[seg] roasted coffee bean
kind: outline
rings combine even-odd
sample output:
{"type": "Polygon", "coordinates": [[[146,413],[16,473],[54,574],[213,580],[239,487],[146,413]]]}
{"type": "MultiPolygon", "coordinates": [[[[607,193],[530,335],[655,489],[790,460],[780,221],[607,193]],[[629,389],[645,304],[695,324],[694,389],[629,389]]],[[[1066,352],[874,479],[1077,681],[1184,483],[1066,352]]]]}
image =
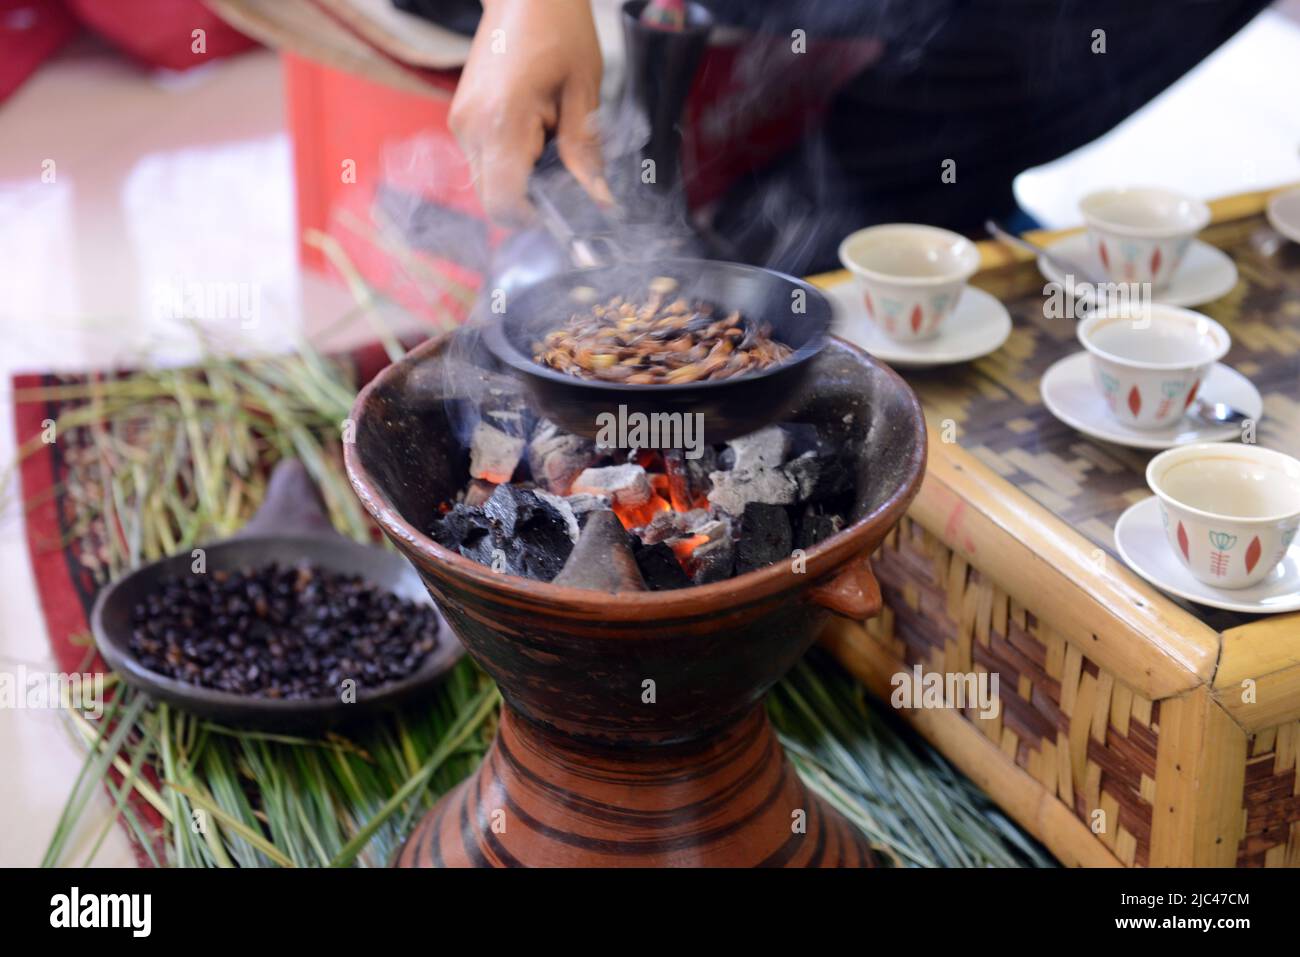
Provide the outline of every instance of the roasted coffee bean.
{"type": "Polygon", "coordinates": [[[735,311],[719,319],[711,303],[689,303],[683,298],[670,299],[676,283],[656,280],[643,303],[625,302],[620,296],[576,315],[533,345],[534,361],[577,377],[635,384],[678,384],[727,378],[757,370],[785,361],[793,350],[772,338],[770,327],[757,324],[735,311]]]}
{"type": "Polygon", "coordinates": [[[246,695],[280,699],[339,697],[343,680],[352,679],[358,689],[375,687],[411,675],[437,646],[438,619],[431,606],[411,602],[367,584],[364,580],[304,565],[289,567],[274,565],[186,577],[170,581],[137,604],[132,613],[130,649],[149,670],[201,686],[246,695]]]}

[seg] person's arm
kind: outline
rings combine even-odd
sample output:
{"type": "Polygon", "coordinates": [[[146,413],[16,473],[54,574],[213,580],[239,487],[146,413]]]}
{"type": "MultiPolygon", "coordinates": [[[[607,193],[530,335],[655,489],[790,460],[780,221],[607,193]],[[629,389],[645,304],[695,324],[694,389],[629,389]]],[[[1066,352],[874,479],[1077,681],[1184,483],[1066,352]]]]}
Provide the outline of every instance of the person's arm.
{"type": "Polygon", "coordinates": [[[531,210],[525,194],[529,173],[544,148],[547,133],[554,131],[560,158],[593,198],[606,205],[612,202],[603,174],[603,162],[595,121],[603,65],[588,0],[483,0],[484,11],[451,107],[449,122],[469,161],[481,201],[492,220],[514,224],[528,220],[531,210]]]}

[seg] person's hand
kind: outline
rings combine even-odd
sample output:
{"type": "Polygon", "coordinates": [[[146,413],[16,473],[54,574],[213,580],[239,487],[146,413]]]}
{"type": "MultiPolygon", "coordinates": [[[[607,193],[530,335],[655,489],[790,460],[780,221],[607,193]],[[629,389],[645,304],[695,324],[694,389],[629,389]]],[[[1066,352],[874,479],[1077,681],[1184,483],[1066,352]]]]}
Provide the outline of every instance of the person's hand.
{"type": "Polygon", "coordinates": [[[595,122],[603,64],[588,0],[484,0],[484,12],[451,106],[449,122],[468,159],[482,203],[491,219],[513,225],[527,220],[532,212],[526,196],[527,179],[545,144],[546,134],[554,130],[560,159],[597,203],[611,204],[595,122]]]}

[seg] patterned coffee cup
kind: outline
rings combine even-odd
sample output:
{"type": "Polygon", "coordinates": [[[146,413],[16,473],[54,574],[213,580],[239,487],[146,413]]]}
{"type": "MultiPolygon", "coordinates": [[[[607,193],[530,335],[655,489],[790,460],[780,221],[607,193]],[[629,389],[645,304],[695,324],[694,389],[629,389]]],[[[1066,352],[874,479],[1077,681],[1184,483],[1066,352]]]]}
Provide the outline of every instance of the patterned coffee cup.
{"type": "Polygon", "coordinates": [[[1300,461],[1286,454],[1252,445],[1229,443],[1206,443],[1170,449],[1153,458],[1146,471],[1147,484],[1158,497],[1168,542],[1188,570],[1202,582],[1222,589],[1238,589],[1258,584],[1279,564],[1300,528],[1300,461]]]}
{"type": "Polygon", "coordinates": [[[1156,292],[1166,287],[1173,278],[1197,233],[1210,222],[1209,207],[1198,199],[1168,190],[1149,188],[1104,189],[1090,194],[1080,200],[1080,209],[1087,226],[1090,244],[1111,281],[1127,283],[1149,283],[1156,292]]]}
{"type": "Polygon", "coordinates": [[[1215,362],[1227,354],[1232,343],[1229,334],[1219,323],[1191,310],[1157,304],[1145,304],[1111,312],[1100,312],[1082,321],[1077,328],[1077,337],[1090,354],[1094,377],[1112,415],[1123,424],[1140,429],[1157,429],[1171,426],[1183,416],[1215,362]]]}
{"type": "Polygon", "coordinates": [[[937,337],[945,320],[953,313],[968,280],[979,269],[979,254],[974,244],[959,234],[931,226],[908,224],[888,224],[861,229],[845,238],[838,249],[841,262],[853,274],[868,317],[888,336],[902,342],[937,337]]]}

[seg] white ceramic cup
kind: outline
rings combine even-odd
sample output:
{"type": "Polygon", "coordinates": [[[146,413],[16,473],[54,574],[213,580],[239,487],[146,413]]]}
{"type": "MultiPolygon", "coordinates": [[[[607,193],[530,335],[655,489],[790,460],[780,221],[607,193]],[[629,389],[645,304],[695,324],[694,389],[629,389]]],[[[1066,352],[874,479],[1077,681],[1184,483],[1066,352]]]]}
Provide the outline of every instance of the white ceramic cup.
{"type": "Polygon", "coordinates": [[[1092,315],[1077,325],[1077,337],[1090,354],[1095,381],[1106,400],[1110,412],[1121,423],[1139,429],[1166,428],[1181,419],[1213,365],[1229,351],[1232,342],[1226,330],[1214,320],[1191,310],[1158,304],[1145,304],[1092,315]]]}
{"type": "Polygon", "coordinates": [[[1230,443],[1206,443],[1169,449],[1153,458],[1146,471],[1147,484],[1159,499],[1166,535],[1174,552],[1197,579],[1218,588],[1235,589],[1258,584],[1280,562],[1300,528],[1300,459],[1253,445],[1230,443]]]}
{"type": "Polygon", "coordinates": [[[968,281],[979,267],[979,255],[974,243],[959,234],[931,226],[911,224],[888,224],[864,228],[846,237],[839,246],[839,259],[853,274],[869,317],[886,335],[900,341],[924,340],[937,336],[944,321],[951,315],[968,281]]]}
{"type": "Polygon", "coordinates": [[[1090,244],[1112,282],[1150,283],[1153,290],[1161,290],[1169,284],[1197,233],[1210,222],[1210,210],[1204,202],[1183,194],[1158,188],[1124,188],[1096,191],[1084,197],[1079,205],[1087,227],[1090,244]]]}

